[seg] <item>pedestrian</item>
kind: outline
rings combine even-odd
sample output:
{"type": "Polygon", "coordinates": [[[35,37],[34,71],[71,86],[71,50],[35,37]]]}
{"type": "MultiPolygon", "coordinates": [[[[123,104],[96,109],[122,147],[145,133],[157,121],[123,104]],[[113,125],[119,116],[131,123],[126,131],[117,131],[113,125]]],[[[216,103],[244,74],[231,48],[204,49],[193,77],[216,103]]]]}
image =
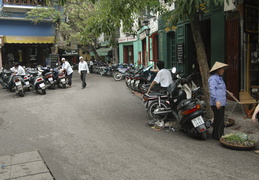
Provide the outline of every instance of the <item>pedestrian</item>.
{"type": "MultiPolygon", "coordinates": [[[[255,123],[257,119],[259,123],[259,104],[258,104],[255,109],[252,116],[252,122],[255,123]]],[[[257,150],[253,151],[257,154],[259,154],[259,150],[257,150]]]]}
{"type": "Polygon", "coordinates": [[[93,66],[94,64],[92,59],[91,59],[89,64],[90,66],[90,72],[93,73],[93,66]]]}
{"type": "Polygon", "coordinates": [[[167,89],[168,85],[169,86],[172,82],[173,84],[171,72],[168,70],[164,68],[164,61],[157,61],[157,66],[159,70],[155,78],[152,82],[148,89],[147,94],[152,90],[154,91],[158,91],[162,93],[165,93],[167,89]]]}
{"type": "Polygon", "coordinates": [[[82,56],[80,56],[79,59],[80,61],[78,67],[78,72],[80,75],[80,76],[82,83],[82,89],[83,89],[85,88],[87,84],[86,83],[86,73],[90,74],[89,73],[89,69],[87,64],[86,61],[84,61],[82,56]]]}
{"type": "Polygon", "coordinates": [[[209,85],[210,101],[210,105],[213,111],[214,115],[213,127],[212,138],[216,140],[220,140],[221,136],[224,135],[224,118],[225,114],[226,96],[226,86],[224,80],[222,79],[222,75],[223,75],[225,70],[228,66],[228,64],[223,63],[216,61],[212,68],[211,67],[210,73],[211,75],[208,80],[209,85]]]}
{"type": "Polygon", "coordinates": [[[62,69],[59,71],[66,73],[66,74],[68,81],[68,87],[70,88],[72,84],[72,80],[73,70],[69,62],[65,60],[67,59],[63,58],[61,59],[63,63],[62,65],[62,69]]]}

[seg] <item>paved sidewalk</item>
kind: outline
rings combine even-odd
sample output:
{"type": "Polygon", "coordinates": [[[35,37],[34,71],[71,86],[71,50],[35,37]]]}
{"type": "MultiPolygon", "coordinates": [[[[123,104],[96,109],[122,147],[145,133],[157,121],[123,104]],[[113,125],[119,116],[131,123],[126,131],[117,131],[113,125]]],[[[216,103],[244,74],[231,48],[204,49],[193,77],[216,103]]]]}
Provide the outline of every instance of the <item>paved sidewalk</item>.
{"type": "Polygon", "coordinates": [[[33,152],[28,152],[17,154],[2,156],[0,156],[0,179],[3,180],[51,180],[55,180],[54,179],[51,173],[43,159],[38,151],[31,151],[33,152]]]}

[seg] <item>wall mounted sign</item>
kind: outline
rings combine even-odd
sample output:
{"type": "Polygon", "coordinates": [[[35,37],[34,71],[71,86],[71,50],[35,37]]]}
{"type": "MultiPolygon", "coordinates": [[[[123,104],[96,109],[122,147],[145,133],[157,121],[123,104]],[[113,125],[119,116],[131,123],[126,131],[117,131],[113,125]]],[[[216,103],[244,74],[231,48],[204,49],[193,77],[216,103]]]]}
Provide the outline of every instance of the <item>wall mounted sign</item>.
{"type": "Polygon", "coordinates": [[[176,52],[176,53],[177,57],[176,55],[177,63],[183,63],[184,55],[184,44],[183,43],[179,43],[178,45],[177,43],[176,49],[177,47],[176,52]]]}

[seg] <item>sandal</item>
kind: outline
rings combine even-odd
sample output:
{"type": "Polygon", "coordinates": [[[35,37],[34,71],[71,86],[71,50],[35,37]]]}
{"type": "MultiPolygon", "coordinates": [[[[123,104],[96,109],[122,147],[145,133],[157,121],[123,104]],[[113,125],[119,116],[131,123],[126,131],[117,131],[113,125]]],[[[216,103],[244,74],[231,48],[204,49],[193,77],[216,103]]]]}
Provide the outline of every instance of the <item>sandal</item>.
{"type": "Polygon", "coordinates": [[[259,154],[259,150],[255,150],[254,152],[255,154],[259,154]]]}

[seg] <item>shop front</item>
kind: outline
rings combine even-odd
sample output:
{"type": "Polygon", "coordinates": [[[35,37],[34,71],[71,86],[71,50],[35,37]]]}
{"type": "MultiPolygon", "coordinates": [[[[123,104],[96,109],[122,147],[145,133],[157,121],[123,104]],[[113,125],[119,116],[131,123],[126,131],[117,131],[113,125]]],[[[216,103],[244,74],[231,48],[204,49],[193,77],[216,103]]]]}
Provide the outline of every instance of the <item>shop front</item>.
{"type": "Polygon", "coordinates": [[[244,65],[244,66],[246,70],[245,77],[246,77],[244,85],[244,90],[246,90],[250,92],[258,101],[259,99],[259,35],[258,37],[259,29],[259,1],[257,0],[245,0],[243,4],[238,5],[238,7],[242,8],[243,12],[244,22],[243,26],[244,36],[244,46],[247,51],[243,52],[245,58],[244,65]]]}
{"type": "Polygon", "coordinates": [[[130,36],[128,37],[120,38],[118,39],[119,47],[119,55],[120,63],[133,64],[135,64],[137,61],[138,57],[136,51],[137,53],[137,45],[136,40],[137,42],[137,37],[130,36]]]}
{"type": "Polygon", "coordinates": [[[2,53],[2,63],[3,67],[7,67],[12,66],[14,62],[17,62],[22,65],[28,67],[34,67],[35,65],[39,65],[46,66],[47,58],[48,60],[50,53],[51,55],[51,47],[53,46],[54,42],[54,36],[4,36],[3,40],[2,53]]]}

